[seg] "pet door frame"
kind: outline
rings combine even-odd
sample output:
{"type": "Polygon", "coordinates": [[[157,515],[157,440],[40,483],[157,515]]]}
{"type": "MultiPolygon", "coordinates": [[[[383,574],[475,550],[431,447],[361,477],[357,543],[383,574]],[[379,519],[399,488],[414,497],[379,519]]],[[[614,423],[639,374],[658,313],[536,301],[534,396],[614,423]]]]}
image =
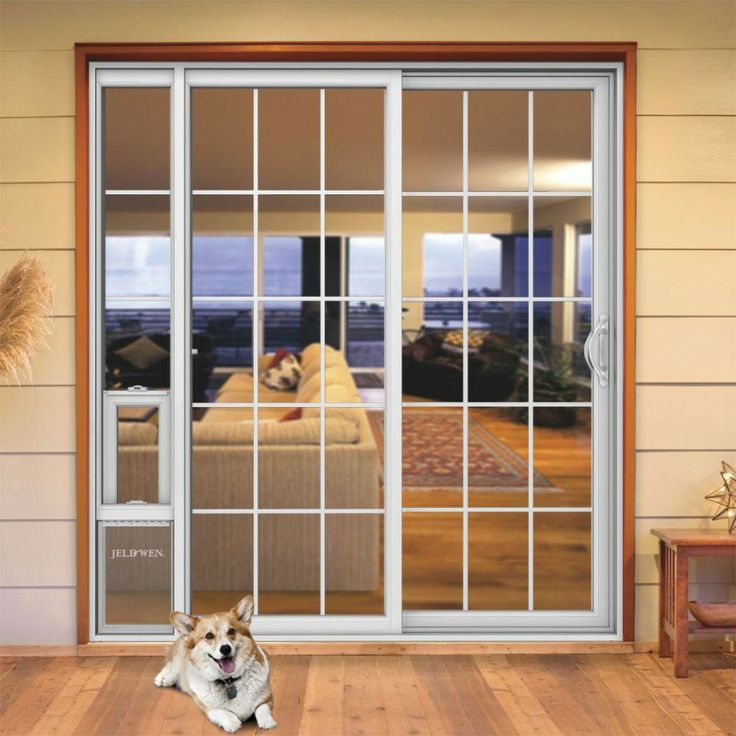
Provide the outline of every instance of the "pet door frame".
{"type": "MultiPolygon", "coordinates": [[[[189,242],[189,176],[186,84],[200,73],[243,78],[248,86],[299,86],[297,78],[304,76],[303,86],[362,86],[359,77],[373,82],[364,86],[385,86],[385,192],[386,272],[385,279],[386,451],[384,584],[386,617],[325,615],[317,626],[317,616],[272,616],[267,629],[257,620],[253,631],[272,640],[503,640],[622,640],[623,615],[623,568],[621,551],[623,528],[623,281],[623,64],[618,62],[277,62],[136,62],[112,61],[89,63],[88,109],[89,113],[89,338],[89,498],[93,512],[89,514],[89,641],[161,641],[171,637],[154,630],[102,631],[97,620],[97,521],[105,521],[98,494],[101,487],[101,435],[100,310],[100,219],[102,191],[99,184],[101,93],[102,86],[171,86],[171,267],[172,278],[171,469],[174,573],[172,583],[174,608],[187,609],[190,582],[188,568],[191,416],[189,351],[188,312],[191,301],[187,262],[189,242]],[[606,119],[607,133],[594,144],[593,165],[600,175],[601,154],[605,161],[606,197],[594,186],[594,207],[607,207],[610,274],[609,314],[612,322],[609,341],[610,407],[607,475],[610,481],[605,557],[606,599],[598,599],[597,620],[577,620],[565,614],[539,613],[533,619],[516,612],[488,616],[467,612],[433,615],[402,613],[401,595],[401,442],[390,438],[400,426],[401,397],[401,90],[438,86],[476,90],[491,80],[492,88],[558,88],[563,78],[575,89],[595,88],[606,119]]],[[[145,520],[140,511],[118,520],[145,520]]],[[[151,519],[162,520],[162,511],[151,511],[151,519]]]]}

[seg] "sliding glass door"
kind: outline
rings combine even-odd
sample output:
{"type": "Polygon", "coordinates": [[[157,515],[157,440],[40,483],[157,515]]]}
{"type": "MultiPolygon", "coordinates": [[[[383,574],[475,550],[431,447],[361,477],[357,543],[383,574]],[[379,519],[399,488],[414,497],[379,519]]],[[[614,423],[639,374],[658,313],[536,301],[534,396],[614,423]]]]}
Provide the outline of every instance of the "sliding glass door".
{"type": "Polygon", "coordinates": [[[612,396],[607,378],[611,305],[608,284],[611,277],[607,89],[578,79],[548,79],[419,77],[405,79],[403,98],[403,242],[402,302],[404,315],[403,380],[403,618],[405,630],[498,632],[521,631],[608,630],[612,624],[609,532],[614,500],[609,465],[612,396]]]}
{"type": "Polygon", "coordinates": [[[255,597],[255,632],[273,638],[326,637],[615,635],[616,442],[616,110],[613,74],[556,69],[534,76],[488,67],[470,73],[368,68],[163,65],[149,68],[102,64],[91,74],[91,264],[92,490],[92,637],[154,639],[172,634],[167,617],[172,608],[202,613],[229,608],[246,593],[255,597]]]}

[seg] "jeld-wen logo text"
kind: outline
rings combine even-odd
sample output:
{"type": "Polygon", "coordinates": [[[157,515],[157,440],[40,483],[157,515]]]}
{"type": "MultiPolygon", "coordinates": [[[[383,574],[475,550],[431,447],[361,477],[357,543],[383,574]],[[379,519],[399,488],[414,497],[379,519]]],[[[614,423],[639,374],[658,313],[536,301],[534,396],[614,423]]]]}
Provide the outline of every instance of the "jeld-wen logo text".
{"type": "Polygon", "coordinates": [[[165,555],[163,549],[112,549],[110,559],[125,558],[136,558],[140,557],[147,558],[163,558],[165,555]]]}

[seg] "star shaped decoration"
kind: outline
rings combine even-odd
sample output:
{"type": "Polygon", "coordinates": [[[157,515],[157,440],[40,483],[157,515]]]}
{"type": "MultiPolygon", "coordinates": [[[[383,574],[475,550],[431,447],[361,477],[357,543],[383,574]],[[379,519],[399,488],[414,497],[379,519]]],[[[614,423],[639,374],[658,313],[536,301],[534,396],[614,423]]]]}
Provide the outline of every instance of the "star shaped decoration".
{"type": "Polygon", "coordinates": [[[721,475],[724,484],[720,488],[705,496],[705,499],[715,502],[719,508],[711,520],[717,520],[724,517],[728,519],[728,527],[729,533],[733,532],[736,527],[736,470],[723,460],[721,475]]]}

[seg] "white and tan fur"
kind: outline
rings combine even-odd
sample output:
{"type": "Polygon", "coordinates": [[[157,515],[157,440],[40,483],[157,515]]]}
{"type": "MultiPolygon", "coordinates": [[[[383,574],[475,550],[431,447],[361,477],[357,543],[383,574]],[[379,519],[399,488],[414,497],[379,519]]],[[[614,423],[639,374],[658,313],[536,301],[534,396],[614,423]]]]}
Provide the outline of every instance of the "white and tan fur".
{"type": "Polygon", "coordinates": [[[247,595],[231,611],[198,617],[175,611],[170,616],[171,622],[180,637],[168,648],[166,664],[153,681],[159,687],[177,686],[191,696],[210,721],[230,734],[236,732],[246,720],[254,714],[260,729],[271,729],[277,725],[272,716],[273,698],[270,681],[270,666],[265,652],[252,638],[249,627],[253,611],[253,598],[247,595]],[[228,687],[235,688],[234,697],[228,698],[228,687]]]}

